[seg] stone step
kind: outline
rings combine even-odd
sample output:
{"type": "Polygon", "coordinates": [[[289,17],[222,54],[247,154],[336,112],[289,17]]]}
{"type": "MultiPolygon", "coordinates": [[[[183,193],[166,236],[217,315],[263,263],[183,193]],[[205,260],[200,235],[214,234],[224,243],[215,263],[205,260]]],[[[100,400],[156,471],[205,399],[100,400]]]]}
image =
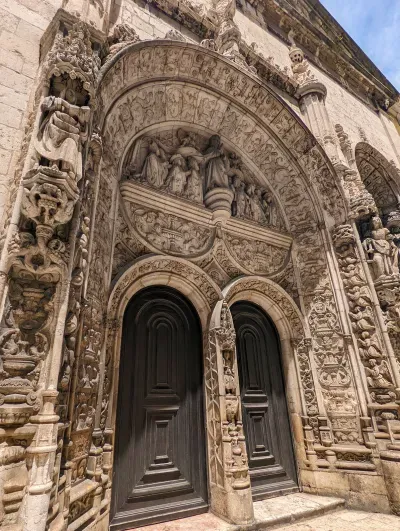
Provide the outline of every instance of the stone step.
{"type": "Polygon", "coordinates": [[[279,527],[297,522],[305,519],[314,518],[335,510],[344,506],[344,500],[337,498],[320,496],[303,493],[296,493],[255,502],[254,505],[255,521],[252,525],[240,526],[230,524],[222,520],[211,513],[202,514],[188,518],[137,528],[133,531],[260,531],[272,529],[279,529],[279,527]]]}

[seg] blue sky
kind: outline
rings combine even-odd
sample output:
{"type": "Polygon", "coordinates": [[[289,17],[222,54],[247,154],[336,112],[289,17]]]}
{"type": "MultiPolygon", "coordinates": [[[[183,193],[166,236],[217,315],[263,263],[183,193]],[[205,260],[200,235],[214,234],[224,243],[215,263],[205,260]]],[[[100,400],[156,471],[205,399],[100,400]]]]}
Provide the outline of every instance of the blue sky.
{"type": "Polygon", "coordinates": [[[400,0],[320,0],[324,6],[384,74],[395,87],[400,91],[400,42],[399,38],[400,28],[400,0]]]}

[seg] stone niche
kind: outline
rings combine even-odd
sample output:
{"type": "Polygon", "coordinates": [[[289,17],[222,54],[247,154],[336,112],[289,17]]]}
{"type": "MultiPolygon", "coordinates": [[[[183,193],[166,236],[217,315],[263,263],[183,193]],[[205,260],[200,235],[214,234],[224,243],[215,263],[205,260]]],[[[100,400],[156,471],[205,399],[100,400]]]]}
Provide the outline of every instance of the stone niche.
{"type": "Polygon", "coordinates": [[[255,177],[236,154],[224,147],[219,136],[174,128],[142,136],[134,141],[125,158],[120,189],[122,197],[122,217],[129,230],[129,238],[136,240],[136,246],[151,252],[186,257],[204,266],[214,259],[217,247],[227,263],[225,269],[235,270],[235,274],[253,274],[274,277],[284,270],[289,262],[292,239],[285,230],[285,223],[278,204],[271,190],[258,183],[255,177]]]}

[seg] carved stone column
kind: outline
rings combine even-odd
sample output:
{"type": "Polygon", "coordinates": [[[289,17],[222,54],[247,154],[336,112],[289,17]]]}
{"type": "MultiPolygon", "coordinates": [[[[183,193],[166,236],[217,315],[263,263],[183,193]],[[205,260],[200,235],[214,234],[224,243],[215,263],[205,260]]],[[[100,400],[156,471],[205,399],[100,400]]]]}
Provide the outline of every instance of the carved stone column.
{"type": "Polygon", "coordinates": [[[246,447],[241,415],[240,389],[239,385],[235,341],[236,337],[232,317],[226,301],[219,301],[213,312],[206,341],[206,363],[205,372],[208,450],[209,458],[209,471],[211,487],[211,507],[214,512],[224,517],[235,524],[248,524],[254,520],[246,447]]]}
{"type": "Polygon", "coordinates": [[[364,379],[367,383],[369,399],[368,407],[374,421],[374,430],[379,432],[382,427],[382,423],[384,412],[397,412],[399,395],[398,372],[387,333],[382,328],[382,317],[374,289],[369,287],[368,276],[368,269],[363,268],[363,263],[357,248],[357,236],[354,229],[349,225],[342,225],[333,231],[333,239],[339,263],[340,270],[350,309],[349,314],[354,334],[357,339],[359,357],[364,368],[364,379]]]}
{"type": "Polygon", "coordinates": [[[18,428],[24,425],[26,451],[29,473],[23,502],[19,511],[15,511],[14,523],[20,522],[24,529],[45,529],[53,481],[53,469],[57,447],[57,430],[59,417],[55,413],[58,375],[64,347],[64,329],[69,315],[68,302],[71,284],[76,280],[74,262],[79,221],[79,201],[82,192],[83,174],[93,104],[94,86],[99,64],[93,52],[90,34],[84,23],[77,23],[66,33],[59,32],[45,60],[41,74],[42,91],[36,107],[37,115],[29,143],[20,192],[14,208],[13,221],[7,234],[6,259],[2,258],[2,266],[7,265],[7,282],[4,293],[6,297],[1,326],[0,345],[0,426],[8,428],[7,436],[21,444],[18,428]]]}
{"type": "Polygon", "coordinates": [[[306,123],[316,138],[323,147],[333,163],[338,161],[338,153],[334,131],[325,106],[325,101],[327,90],[324,84],[319,81],[312,73],[308,61],[305,59],[303,51],[293,43],[289,51],[289,56],[291,60],[294,77],[298,83],[297,94],[300,100],[300,108],[305,117],[306,123]]]}

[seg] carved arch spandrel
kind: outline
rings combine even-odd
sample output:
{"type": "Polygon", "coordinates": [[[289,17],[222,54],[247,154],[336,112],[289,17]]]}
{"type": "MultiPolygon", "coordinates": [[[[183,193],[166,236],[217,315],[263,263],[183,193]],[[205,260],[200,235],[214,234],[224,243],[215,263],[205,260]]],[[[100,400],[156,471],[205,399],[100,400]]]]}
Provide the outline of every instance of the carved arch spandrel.
{"type": "Polygon", "coordinates": [[[101,103],[98,108],[103,110],[98,116],[99,125],[103,128],[106,117],[115,113],[115,108],[123,95],[150,81],[157,94],[144,100],[151,105],[147,110],[142,104],[145,115],[144,119],[135,120],[135,124],[148,125],[149,113],[157,113],[159,109],[164,115],[158,122],[176,118],[172,113],[186,102],[190,101],[193,117],[186,121],[192,121],[197,110],[198,92],[206,87],[212,90],[214,97],[208,104],[208,125],[211,120],[218,119],[222,114],[229,123],[228,130],[236,133],[240,128],[244,137],[248,137],[254,120],[267,130],[272,141],[279,144],[279,151],[285,154],[300,172],[307,188],[315,187],[313,200],[317,209],[319,204],[318,195],[322,197],[323,207],[337,223],[346,218],[346,208],[343,192],[340,187],[338,178],[322,149],[317,145],[314,137],[301,121],[278,96],[260,83],[255,77],[244,72],[214,52],[187,43],[155,41],[129,45],[118,53],[105,67],[100,77],[98,96],[101,103]],[[173,80],[178,80],[186,85],[191,82],[197,88],[197,92],[188,85],[184,95],[177,97],[173,89],[164,90],[168,82],[173,80]],[[245,120],[238,116],[238,112],[246,116],[245,120]]]}

